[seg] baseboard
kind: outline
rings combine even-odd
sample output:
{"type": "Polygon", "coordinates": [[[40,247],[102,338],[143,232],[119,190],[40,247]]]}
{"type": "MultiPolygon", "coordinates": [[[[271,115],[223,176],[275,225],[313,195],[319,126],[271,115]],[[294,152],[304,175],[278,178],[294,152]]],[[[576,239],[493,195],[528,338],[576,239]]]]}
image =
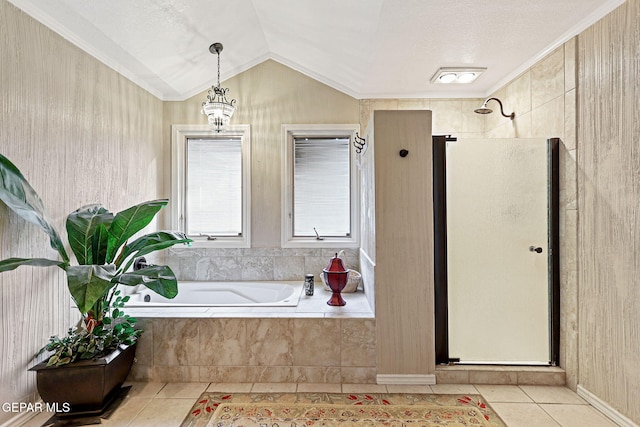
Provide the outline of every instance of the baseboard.
{"type": "Polygon", "coordinates": [[[607,403],[580,385],[577,385],[577,394],[584,399],[595,408],[620,426],[625,427],[640,427],[636,423],[613,408],[607,403]]]}
{"type": "Polygon", "coordinates": [[[436,376],[433,374],[407,374],[403,375],[397,374],[378,374],[376,377],[377,384],[384,384],[413,385],[436,385],[436,376]]]}
{"type": "Polygon", "coordinates": [[[15,416],[1,424],[0,423],[0,427],[17,427],[22,426],[28,422],[32,418],[36,417],[40,413],[32,411],[30,412],[20,412],[15,416]]]}

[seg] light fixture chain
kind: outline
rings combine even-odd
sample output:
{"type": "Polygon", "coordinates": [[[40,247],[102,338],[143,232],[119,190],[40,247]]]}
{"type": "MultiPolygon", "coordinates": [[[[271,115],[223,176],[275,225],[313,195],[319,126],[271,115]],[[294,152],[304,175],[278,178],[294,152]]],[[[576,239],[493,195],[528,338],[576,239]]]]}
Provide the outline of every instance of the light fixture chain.
{"type": "Polygon", "coordinates": [[[218,65],[217,83],[218,89],[220,86],[220,54],[221,53],[217,52],[217,59],[218,65]]]}

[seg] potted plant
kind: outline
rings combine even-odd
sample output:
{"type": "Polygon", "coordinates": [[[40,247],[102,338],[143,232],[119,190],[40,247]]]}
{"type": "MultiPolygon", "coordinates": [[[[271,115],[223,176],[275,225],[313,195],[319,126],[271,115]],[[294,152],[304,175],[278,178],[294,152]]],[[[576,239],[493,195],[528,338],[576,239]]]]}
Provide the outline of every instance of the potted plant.
{"type": "Polygon", "coordinates": [[[83,206],[67,216],[66,225],[69,245],[77,262],[73,265],[56,228],[47,220],[42,201],[15,165],[0,153],[0,200],[20,217],[44,230],[48,236],[52,248],[58,252],[60,259],[32,258],[11,258],[0,261],[0,272],[9,271],[24,265],[42,267],[55,266],[65,270],[69,292],[81,316],[80,322],[64,338],[52,337],[42,351],[47,350],[54,352],[47,360],[31,369],[37,371],[38,391],[45,402],[58,404],[60,411],[83,412],[100,412],[115,395],[127,376],[133,362],[136,341],[142,331],[135,328],[136,319],[124,314],[122,310],[129,297],[121,294],[118,285],[132,286],[143,285],[168,299],[175,297],[178,293],[176,276],[168,266],[153,265],[131,270],[135,260],[150,253],[190,241],[183,233],[171,231],[152,232],[128,241],[149,224],[162,207],[169,203],[166,199],[146,201],[114,214],[98,204],[83,206]]]}

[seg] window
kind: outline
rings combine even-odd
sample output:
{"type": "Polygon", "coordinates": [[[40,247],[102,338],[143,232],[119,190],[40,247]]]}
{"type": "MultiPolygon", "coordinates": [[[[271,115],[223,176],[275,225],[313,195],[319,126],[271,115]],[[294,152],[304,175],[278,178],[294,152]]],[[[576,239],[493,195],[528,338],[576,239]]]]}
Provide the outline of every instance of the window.
{"type": "Polygon", "coordinates": [[[359,174],[356,173],[352,147],[352,142],[359,125],[283,125],[284,152],[283,171],[283,187],[282,247],[307,247],[311,246],[328,247],[357,247],[359,232],[359,174]]]}
{"type": "Polygon", "coordinates": [[[228,247],[250,247],[250,139],[249,126],[230,126],[225,132],[219,133],[212,131],[208,125],[173,125],[172,130],[172,227],[184,232],[193,239],[195,246],[228,247]]]}

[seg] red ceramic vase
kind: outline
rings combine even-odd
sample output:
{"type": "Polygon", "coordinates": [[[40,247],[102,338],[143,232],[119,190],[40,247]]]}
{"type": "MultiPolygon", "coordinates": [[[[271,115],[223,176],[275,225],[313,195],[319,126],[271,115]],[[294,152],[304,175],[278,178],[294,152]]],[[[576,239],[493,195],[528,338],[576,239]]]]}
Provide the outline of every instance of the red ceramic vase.
{"type": "Polygon", "coordinates": [[[325,281],[332,291],[331,297],[327,302],[328,305],[335,306],[342,306],[346,305],[346,301],[342,298],[341,293],[348,281],[349,270],[345,268],[342,259],[338,257],[337,254],[332,258],[327,266],[323,271],[325,281]]]}

